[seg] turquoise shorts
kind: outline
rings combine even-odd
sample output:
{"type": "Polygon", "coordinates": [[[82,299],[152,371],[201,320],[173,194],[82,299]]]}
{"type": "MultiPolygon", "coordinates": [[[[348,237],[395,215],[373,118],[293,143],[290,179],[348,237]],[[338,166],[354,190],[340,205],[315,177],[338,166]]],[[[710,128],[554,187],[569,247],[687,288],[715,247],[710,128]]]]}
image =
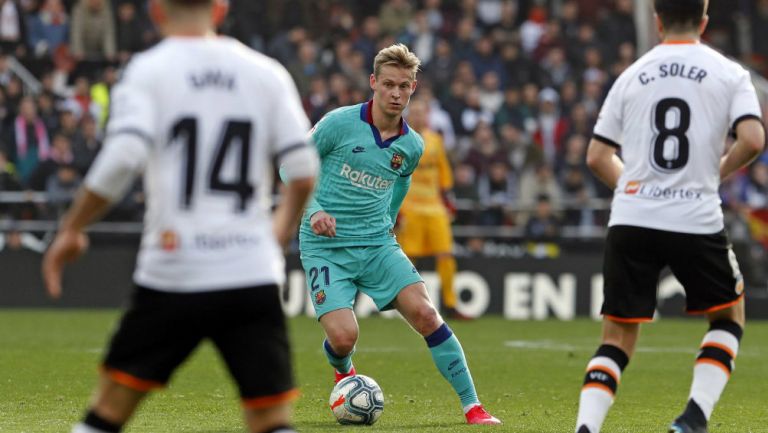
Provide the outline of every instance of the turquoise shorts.
{"type": "Polygon", "coordinates": [[[301,251],[301,261],[306,274],[307,286],[311,296],[317,318],[331,311],[353,307],[358,291],[370,296],[380,311],[392,309],[391,303],[403,288],[424,280],[397,243],[385,245],[358,247],[342,247],[301,251]]]}

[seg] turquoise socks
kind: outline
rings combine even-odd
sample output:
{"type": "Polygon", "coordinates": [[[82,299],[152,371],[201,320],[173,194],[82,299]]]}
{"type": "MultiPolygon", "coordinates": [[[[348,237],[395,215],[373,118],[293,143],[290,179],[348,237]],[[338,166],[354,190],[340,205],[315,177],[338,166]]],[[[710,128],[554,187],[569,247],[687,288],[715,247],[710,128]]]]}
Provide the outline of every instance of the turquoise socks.
{"type": "Polygon", "coordinates": [[[333,350],[326,338],[323,344],[324,352],[330,364],[340,373],[348,373],[352,367],[352,355],[354,354],[354,350],[347,355],[342,357],[336,354],[333,350]]]}
{"type": "Polygon", "coordinates": [[[460,399],[462,406],[466,406],[480,403],[475,388],[461,345],[445,322],[443,325],[425,339],[432,355],[433,360],[438,369],[445,379],[449,382],[460,399]]]}

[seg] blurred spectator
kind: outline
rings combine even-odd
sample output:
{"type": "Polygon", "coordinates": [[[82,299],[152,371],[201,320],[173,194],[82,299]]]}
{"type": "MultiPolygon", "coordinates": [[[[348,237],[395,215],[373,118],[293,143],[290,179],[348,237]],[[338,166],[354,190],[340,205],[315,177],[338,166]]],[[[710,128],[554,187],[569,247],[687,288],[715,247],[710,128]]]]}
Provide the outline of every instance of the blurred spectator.
{"type": "Polygon", "coordinates": [[[545,161],[549,164],[553,164],[560,153],[565,136],[568,131],[568,123],[567,119],[561,116],[558,109],[559,95],[553,88],[544,88],[539,95],[539,101],[538,128],[534,135],[534,141],[541,147],[545,161]]]}
{"type": "Polygon", "coordinates": [[[414,15],[413,19],[408,25],[406,33],[402,39],[420,59],[423,64],[428,64],[432,59],[437,38],[429,25],[428,17],[425,11],[417,11],[414,15]]]}
{"type": "Polygon", "coordinates": [[[38,115],[35,100],[31,97],[24,97],[20,104],[20,112],[15,118],[12,126],[5,136],[5,142],[9,144],[7,149],[9,158],[14,164],[20,179],[24,184],[28,181],[40,162],[48,159],[51,151],[48,132],[43,121],[38,115]]]}
{"type": "Polygon", "coordinates": [[[102,143],[99,134],[98,126],[96,120],[90,116],[85,116],[81,123],[81,134],[72,142],[73,166],[80,174],[84,176],[101,148],[102,143]]]}
{"type": "Polygon", "coordinates": [[[469,59],[472,55],[475,47],[475,40],[477,39],[478,35],[474,20],[471,16],[467,17],[463,17],[458,24],[456,33],[452,42],[453,49],[456,59],[460,61],[469,59]]]}
{"type": "Polygon", "coordinates": [[[71,100],[68,100],[61,104],[59,114],[59,127],[57,133],[64,135],[72,142],[77,141],[82,134],[79,125],[81,114],[78,104],[71,100]]]}
{"type": "Polygon", "coordinates": [[[49,178],[54,175],[61,166],[70,165],[74,162],[74,154],[73,154],[70,140],[64,135],[59,133],[54,135],[49,158],[39,163],[29,178],[26,187],[36,191],[45,191],[49,178]]]}
{"type": "Polygon", "coordinates": [[[482,76],[479,91],[479,102],[484,112],[496,113],[499,109],[504,101],[504,95],[502,91],[499,79],[497,75],[494,71],[488,71],[482,76]]]}
{"type": "Polygon", "coordinates": [[[80,76],[75,79],[74,88],[72,96],[68,99],[68,103],[74,103],[76,104],[81,115],[88,114],[100,119],[101,111],[101,107],[93,101],[91,94],[90,80],[85,76],[80,76]]]}
{"type": "Polygon", "coordinates": [[[560,222],[553,212],[552,204],[549,197],[545,194],[541,194],[536,197],[535,213],[528,220],[525,226],[525,238],[531,241],[546,242],[556,241],[560,234],[560,222]]]}
{"type": "Polygon", "coordinates": [[[581,171],[588,176],[591,172],[586,163],[586,151],[588,143],[587,136],[579,134],[573,134],[567,138],[563,152],[559,154],[555,164],[555,172],[564,174],[567,169],[575,169],[581,171]]]}
{"type": "MultiPolygon", "coordinates": [[[[354,49],[363,53],[366,65],[372,65],[377,51],[377,46],[378,40],[381,34],[381,29],[378,17],[374,16],[369,16],[364,18],[362,25],[361,34],[354,42],[354,49]]],[[[426,63],[422,58],[422,64],[426,63]]]]}
{"type": "Polygon", "coordinates": [[[46,93],[42,93],[37,97],[38,114],[40,118],[45,126],[47,131],[57,131],[59,124],[59,116],[56,110],[54,101],[50,94],[46,93]]]}
{"type": "Polygon", "coordinates": [[[500,128],[500,140],[502,148],[506,149],[508,157],[508,161],[513,172],[518,175],[528,170],[542,162],[542,156],[540,148],[532,144],[528,136],[517,127],[511,124],[502,124],[500,128]]]}
{"type": "Polygon", "coordinates": [[[484,77],[487,73],[492,72],[496,75],[496,81],[500,84],[506,82],[506,72],[499,56],[495,51],[494,45],[490,36],[484,36],[476,41],[474,54],[469,58],[475,77],[484,77]]]}
{"type": "Polygon", "coordinates": [[[507,159],[507,153],[500,147],[492,129],[488,123],[482,122],[477,125],[470,148],[464,160],[464,163],[470,165],[477,174],[487,173],[492,163],[497,162],[506,163],[507,159]]]}
{"type": "Polygon", "coordinates": [[[4,54],[11,54],[20,57],[24,57],[27,51],[26,43],[27,39],[27,30],[26,21],[21,6],[17,0],[0,0],[0,50],[4,54]]]}
{"type": "Polygon", "coordinates": [[[304,108],[313,124],[319,121],[326,112],[330,110],[328,105],[330,97],[326,80],[321,76],[316,76],[311,79],[309,93],[303,98],[304,108]]]}
{"type": "Polygon", "coordinates": [[[520,47],[514,43],[507,43],[502,46],[501,53],[501,60],[505,69],[507,78],[507,85],[511,87],[521,87],[529,83],[538,83],[540,79],[540,69],[539,65],[535,63],[521,53],[520,47]]]}
{"type": "Polygon", "coordinates": [[[739,203],[741,207],[745,207],[753,209],[768,209],[768,157],[765,156],[755,161],[748,169],[748,174],[742,181],[739,190],[739,203]]]}
{"type": "Polygon", "coordinates": [[[567,80],[571,78],[571,67],[566,61],[565,52],[561,47],[557,46],[550,49],[541,63],[542,69],[545,75],[544,82],[549,86],[560,88],[567,80]]]}
{"type": "Polygon", "coordinates": [[[453,192],[457,202],[457,213],[453,222],[458,225],[473,225],[477,223],[477,209],[480,199],[474,168],[468,164],[463,163],[457,165],[454,171],[454,185],[453,192]]]}
{"type": "Polygon", "coordinates": [[[381,7],[379,14],[380,25],[382,32],[395,36],[401,33],[412,19],[413,11],[411,3],[407,0],[386,0],[381,7]]]}
{"type": "Polygon", "coordinates": [[[519,199],[518,204],[525,211],[518,213],[518,224],[525,225],[530,215],[530,211],[536,204],[537,198],[541,195],[547,196],[549,203],[556,209],[562,209],[562,192],[558,183],[550,166],[544,162],[532,169],[525,171],[520,178],[518,195],[519,199]]]}
{"type": "Polygon", "coordinates": [[[115,36],[115,26],[110,4],[107,0],[79,0],[72,11],[72,19],[70,39],[72,55],[78,60],[83,60],[100,65],[105,61],[110,61],[115,59],[117,52],[115,36]]]}
{"type": "Polygon", "coordinates": [[[148,30],[137,14],[136,7],[132,2],[123,0],[117,7],[117,16],[115,41],[118,58],[121,63],[125,63],[129,58],[131,54],[142,50],[145,46],[148,30]]]}
{"type": "Polygon", "coordinates": [[[543,7],[537,6],[531,9],[527,19],[520,28],[520,35],[523,49],[526,54],[532,54],[537,47],[541,38],[544,34],[546,29],[546,23],[547,15],[546,11],[543,7]]]}
{"type": "Polygon", "coordinates": [[[36,57],[50,56],[61,46],[67,43],[69,34],[69,17],[61,0],[44,0],[38,12],[30,16],[28,20],[29,33],[28,37],[29,45],[36,57]]]}
{"type": "Polygon", "coordinates": [[[443,109],[438,99],[434,97],[431,86],[425,85],[420,85],[418,90],[417,97],[425,101],[429,106],[429,124],[430,128],[442,136],[444,145],[449,154],[456,147],[456,137],[450,115],[443,109]]]}
{"type": "Polygon", "coordinates": [[[441,0],[424,0],[423,9],[427,16],[427,21],[430,28],[433,32],[438,33],[444,26],[445,21],[441,9],[441,0]]]}
{"type": "Polygon", "coordinates": [[[516,128],[520,129],[524,128],[524,118],[521,107],[521,98],[519,89],[515,87],[507,87],[504,91],[503,102],[497,111],[494,120],[494,124],[499,128],[504,125],[509,124],[514,125],[516,128]]]}
{"type": "Polygon", "coordinates": [[[480,24],[487,29],[491,28],[499,24],[502,14],[503,4],[502,0],[475,0],[476,5],[475,8],[475,13],[480,24]]]}
{"type": "Polygon", "coordinates": [[[468,91],[466,95],[464,108],[461,113],[461,125],[464,132],[471,133],[482,123],[489,125],[493,122],[494,116],[493,112],[485,108],[481,104],[481,94],[480,89],[476,86],[472,86],[468,91]]]}
{"type": "Polygon", "coordinates": [[[73,198],[81,183],[81,177],[77,170],[74,166],[67,164],[62,164],[57,167],[55,172],[47,178],[45,189],[48,199],[49,209],[52,213],[51,217],[56,219],[62,215],[73,198]]]}
{"type": "Polygon", "coordinates": [[[307,31],[303,28],[299,27],[295,27],[277,34],[270,41],[267,50],[268,54],[276,59],[284,65],[289,65],[297,60],[297,51],[301,43],[308,39],[307,31]]]}
{"type": "Polygon", "coordinates": [[[577,226],[582,233],[589,233],[589,230],[596,224],[594,212],[589,202],[594,196],[593,190],[587,180],[586,173],[577,167],[570,166],[562,171],[563,199],[565,207],[564,216],[564,225],[577,226]]]}
{"type": "Polygon", "coordinates": [[[626,42],[635,43],[637,39],[634,16],[634,6],[632,0],[615,0],[615,8],[603,15],[598,24],[598,34],[601,40],[607,44],[607,53],[617,53],[619,45],[626,42]]]}
{"type": "Polygon", "coordinates": [[[457,62],[453,55],[452,47],[446,39],[440,38],[435,43],[435,52],[429,63],[424,64],[424,74],[436,89],[443,89],[443,92],[437,96],[441,98],[447,96],[447,91],[457,62]]]}
{"type": "MultiPolygon", "coordinates": [[[[4,151],[0,150],[0,191],[17,191],[21,190],[21,185],[15,174],[15,168],[6,155],[4,151]]],[[[0,207],[0,213],[3,213],[4,208],[0,207]]]]}
{"type": "Polygon", "coordinates": [[[318,61],[318,56],[316,44],[309,40],[305,40],[300,44],[296,61],[288,65],[288,69],[296,84],[299,91],[300,95],[305,96],[309,92],[312,79],[317,76],[320,76],[322,72],[321,67],[318,61]]]}
{"type": "Polygon", "coordinates": [[[505,225],[513,223],[510,209],[515,202],[517,194],[515,180],[505,161],[492,161],[488,169],[481,174],[478,180],[478,189],[481,205],[484,207],[480,214],[480,224],[493,226],[496,225],[505,225]]]}
{"type": "Polygon", "coordinates": [[[8,63],[8,59],[6,54],[0,53],[0,86],[6,87],[10,83],[12,76],[13,78],[13,73],[10,69],[10,67],[8,63]]]}
{"type": "Polygon", "coordinates": [[[91,104],[96,106],[98,109],[98,123],[99,129],[104,129],[109,115],[110,99],[110,92],[112,88],[117,82],[118,76],[116,69],[112,66],[108,66],[102,71],[101,79],[90,88],[91,104]]]}

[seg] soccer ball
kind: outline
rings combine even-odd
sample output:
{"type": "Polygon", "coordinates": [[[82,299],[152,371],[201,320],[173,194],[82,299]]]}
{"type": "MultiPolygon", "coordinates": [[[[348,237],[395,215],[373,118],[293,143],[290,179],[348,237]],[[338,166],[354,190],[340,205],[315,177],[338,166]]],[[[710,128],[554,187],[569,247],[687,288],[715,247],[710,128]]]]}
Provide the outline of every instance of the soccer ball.
{"type": "Polygon", "coordinates": [[[362,375],[356,375],[347,377],[338,382],[331,393],[329,401],[330,408],[337,420],[341,424],[364,425],[372,425],[378,420],[384,410],[384,399],[382,390],[372,378],[362,375]]]}

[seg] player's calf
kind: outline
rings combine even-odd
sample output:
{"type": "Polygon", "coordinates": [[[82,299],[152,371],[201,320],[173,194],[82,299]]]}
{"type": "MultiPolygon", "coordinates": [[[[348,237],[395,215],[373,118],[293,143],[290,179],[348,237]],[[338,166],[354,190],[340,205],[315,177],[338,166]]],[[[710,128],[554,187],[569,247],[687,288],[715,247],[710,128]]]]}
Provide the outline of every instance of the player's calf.
{"type": "Polygon", "coordinates": [[[694,369],[693,378],[689,400],[686,409],[675,421],[669,429],[674,432],[692,433],[706,432],[707,424],[716,404],[726,385],[735,366],[735,359],[738,352],[740,340],[743,334],[743,329],[738,323],[725,319],[711,322],[709,330],[703,339],[694,369]]]}
{"type": "Polygon", "coordinates": [[[609,409],[613,402],[622,373],[629,361],[627,354],[621,349],[612,345],[602,344],[588,364],[580,399],[576,433],[599,433],[600,429],[609,409]]]}

